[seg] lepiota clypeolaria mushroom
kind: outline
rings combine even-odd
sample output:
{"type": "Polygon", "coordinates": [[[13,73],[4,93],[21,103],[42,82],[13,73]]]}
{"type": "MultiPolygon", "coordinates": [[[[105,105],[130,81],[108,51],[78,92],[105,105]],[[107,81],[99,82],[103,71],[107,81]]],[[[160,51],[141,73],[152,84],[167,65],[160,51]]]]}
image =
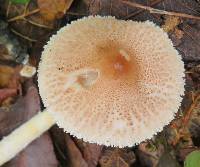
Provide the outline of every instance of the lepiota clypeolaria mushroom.
{"type": "Polygon", "coordinates": [[[111,146],[116,146],[120,147],[131,146],[150,138],[159,131],[172,120],[180,105],[184,91],[184,65],[180,56],[165,32],[153,23],[148,21],[144,22],[139,22],[118,20],[113,17],[90,16],[73,22],[59,30],[56,35],[53,35],[48,43],[44,48],[39,66],[38,75],[39,92],[47,111],[38,114],[34,118],[2,140],[0,144],[0,165],[13,157],[33,140],[54,124],[55,122],[68,133],[89,142],[111,146]],[[11,147],[11,153],[6,152],[7,147],[11,147]]]}

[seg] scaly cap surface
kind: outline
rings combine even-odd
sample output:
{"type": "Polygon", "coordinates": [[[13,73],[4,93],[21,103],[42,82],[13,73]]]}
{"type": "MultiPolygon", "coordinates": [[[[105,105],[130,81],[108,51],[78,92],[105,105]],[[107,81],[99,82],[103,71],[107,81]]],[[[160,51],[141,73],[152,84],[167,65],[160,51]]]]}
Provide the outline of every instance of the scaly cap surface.
{"type": "Polygon", "coordinates": [[[159,131],[172,120],[180,105],[184,91],[184,65],[179,54],[174,48],[171,41],[163,30],[151,22],[139,22],[118,20],[112,17],[89,16],[74,22],[58,30],[57,35],[53,35],[43,51],[38,73],[39,90],[44,104],[47,108],[54,116],[58,125],[66,131],[75,136],[89,142],[120,147],[131,146],[144,140],[150,138],[159,131]]]}

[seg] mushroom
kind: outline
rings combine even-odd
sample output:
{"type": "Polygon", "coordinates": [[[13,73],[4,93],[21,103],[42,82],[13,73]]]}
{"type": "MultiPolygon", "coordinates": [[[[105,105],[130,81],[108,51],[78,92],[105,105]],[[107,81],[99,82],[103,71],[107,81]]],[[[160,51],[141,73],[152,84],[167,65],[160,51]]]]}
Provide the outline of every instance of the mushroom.
{"type": "Polygon", "coordinates": [[[165,32],[150,21],[142,22],[128,21],[118,20],[112,17],[89,16],[74,22],[60,29],[55,36],[54,34],[44,49],[38,71],[38,77],[39,91],[47,111],[42,112],[37,115],[31,120],[5,138],[0,143],[0,165],[16,155],[22,149],[56,122],[65,131],[88,142],[119,147],[132,146],[145,140],[150,138],[159,131],[172,120],[180,105],[184,91],[184,65],[179,54],[174,48],[172,43],[165,32]],[[8,154],[7,147],[11,148],[8,154]]]}

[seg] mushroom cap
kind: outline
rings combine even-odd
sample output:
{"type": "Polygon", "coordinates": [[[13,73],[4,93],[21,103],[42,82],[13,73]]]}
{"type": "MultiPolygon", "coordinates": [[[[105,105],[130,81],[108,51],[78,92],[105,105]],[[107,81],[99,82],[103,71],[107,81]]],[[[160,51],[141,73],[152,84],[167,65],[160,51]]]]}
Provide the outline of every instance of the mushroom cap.
{"type": "Polygon", "coordinates": [[[89,142],[111,146],[116,146],[120,147],[131,146],[150,138],[159,131],[172,120],[179,107],[182,100],[181,95],[184,95],[184,65],[179,54],[174,48],[172,43],[165,32],[153,23],[148,21],[144,22],[126,21],[118,20],[113,17],[88,16],[75,21],[59,30],[56,35],[53,35],[48,43],[44,48],[39,66],[38,77],[39,91],[45,106],[50,113],[52,113],[58,125],[70,134],[89,142]]]}

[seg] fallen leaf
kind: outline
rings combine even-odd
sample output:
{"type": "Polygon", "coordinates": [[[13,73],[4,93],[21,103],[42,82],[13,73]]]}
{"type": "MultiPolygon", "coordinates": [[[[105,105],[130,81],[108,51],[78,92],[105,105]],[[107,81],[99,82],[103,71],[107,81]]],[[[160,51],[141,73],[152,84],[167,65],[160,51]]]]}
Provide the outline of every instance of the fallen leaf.
{"type": "Polygon", "coordinates": [[[130,166],[135,162],[136,158],[134,152],[128,149],[111,148],[106,148],[99,162],[101,166],[102,167],[128,167],[130,166]]]}
{"type": "MultiPolygon", "coordinates": [[[[13,35],[10,31],[10,27],[8,27],[8,22],[3,22],[5,21],[0,20],[0,60],[10,60],[15,61],[19,63],[23,62],[23,61],[27,56],[27,49],[24,45],[20,44],[16,36],[13,35]]],[[[0,6],[3,8],[5,1],[1,2],[0,3],[1,4],[0,6]]],[[[2,10],[4,9],[0,9],[0,12],[4,11],[2,10]]],[[[19,6],[24,6],[22,5],[21,5],[19,6]]],[[[7,0],[6,2],[8,2],[7,0]]],[[[12,6],[11,4],[10,6],[12,6]]],[[[12,11],[14,11],[13,9],[12,11]]]]}
{"type": "Polygon", "coordinates": [[[180,44],[177,48],[181,54],[184,60],[187,61],[200,61],[200,55],[199,57],[200,47],[199,45],[200,41],[200,30],[199,32],[200,27],[200,23],[198,21],[194,21],[194,23],[193,24],[189,24],[186,22],[185,22],[181,25],[181,29],[184,33],[183,37],[180,39],[182,40],[181,45],[180,44]]]}
{"type": "Polygon", "coordinates": [[[13,130],[20,125],[25,122],[36,114],[40,109],[40,101],[37,89],[36,88],[32,81],[33,80],[30,80],[26,82],[24,87],[26,92],[25,96],[21,96],[17,99],[15,103],[10,106],[9,108],[1,107],[0,108],[0,138],[6,135],[7,135],[13,130]]]}
{"type": "Polygon", "coordinates": [[[19,73],[21,69],[21,66],[19,65],[15,67],[12,67],[4,65],[0,65],[0,88],[11,88],[20,89],[21,85],[22,78],[20,77],[19,73]]]}
{"type": "Polygon", "coordinates": [[[67,151],[65,141],[65,134],[62,129],[61,129],[56,125],[54,125],[50,130],[51,135],[54,146],[55,152],[60,163],[60,165],[64,167],[68,165],[66,164],[70,164],[70,160],[67,155],[67,151]]]}
{"type": "MultiPolygon", "coordinates": [[[[53,32],[54,28],[57,28],[58,24],[58,20],[53,20],[49,21],[43,18],[40,13],[40,9],[38,9],[37,0],[32,0],[27,4],[18,4],[8,3],[8,1],[3,1],[1,4],[0,8],[0,13],[5,16],[6,20],[9,25],[9,30],[12,32],[8,34],[15,34],[15,36],[11,35],[9,35],[9,39],[7,39],[7,33],[6,34],[4,38],[6,38],[8,44],[13,44],[7,46],[11,46],[11,51],[14,51],[20,53],[18,54],[14,54],[18,62],[22,62],[27,56],[28,55],[23,53],[23,47],[24,49],[32,47],[36,40],[39,44],[40,40],[46,40],[51,34],[53,32]],[[19,45],[16,41],[16,37],[18,37],[18,38],[21,43],[19,45]]],[[[0,32],[0,39],[1,37],[1,30],[0,32]]]]}
{"type": "Polygon", "coordinates": [[[139,158],[140,162],[143,166],[154,167],[158,164],[159,159],[163,153],[164,151],[164,146],[160,144],[158,146],[152,145],[148,145],[150,144],[146,142],[142,142],[139,146],[137,152],[137,154],[139,158]]]}
{"type": "MultiPolygon", "coordinates": [[[[200,139],[199,141],[200,135],[200,98],[197,99],[199,100],[195,100],[192,104],[194,107],[192,108],[188,123],[188,126],[190,133],[191,134],[194,145],[199,147],[200,145],[200,139]]],[[[194,95],[195,97],[200,96],[199,94],[200,92],[196,92],[198,93],[194,93],[194,95]]]]}
{"type": "Polygon", "coordinates": [[[101,154],[101,153],[103,146],[100,146],[96,144],[91,144],[87,143],[84,148],[83,152],[83,156],[88,165],[88,167],[96,167],[100,158],[101,154]]]}
{"type": "Polygon", "coordinates": [[[68,154],[71,164],[71,167],[88,167],[88,165],[84,159],[80,151],[74,142],[69,135],[65,135],[65,139],[66,147],[68,154]]]}
{"type": "Polygon", "coordinates": [[[181,22],[180,18],[179,17],[171,16],[166,16],[166,18],[164,22],[164,25],[161,26],[165,32],[167,32],[174,31],[174,30],[181,22]]]}
{"type": "Polygon", "coordinates": [[[174,32],[176,36],[177,39],[181,39],[183,37],[184,33],[183,31],[177,28],[175,28],[174,32]]]}
{"type": "MultiPolygon", "coordinates": [[[[0,65],[0,98],[0,105],[4,103],[4,101],[8,98],[14,98],[15,97],[22,92],[21,87],[22,78],[19,75],[19,71],[21,67],[20,66],[14,67],[16,68],[4,65],[0,65]]],[[[12,100],[10,99],[10,103],[12,100]]]]}
{"type": "Polygon", "coordinates": [[[186,159],[187,155],[196,150],[198,150],[198,148],[197,147],[193,147],[189,146],[191,147],[182,148],[181,147],[178,151],[177,157],[178,156],[179,161],[183,161],[182,162],[186,159]]]}
{"type": "Polygon", "coordinates": [[[14,75],[15,71],[14,68],[7,66],[2,66],[1,64],[0,69],[0,87],[3,88],[8,87],[8,86],[10,82],[10,81],[14,75]]]}
{"type": "Polygon", "coordinates": [[[194,86],[195,90],[200,90],[200,66],[199,62],[196,62],[196,64],[190,64],[193,66],[188,70],[188,74],[190,78],[191,77],[193,82],[196,84],[194,86]]]}
{"type": "Polygon", "coordinates": [[[57,19],[64,17],[63,16],[70,7],[73,1],[74,0],[58,0],[60,1],[56,0],[37,0],[37,3],[40,10],[40,14],[47,20],[49,21],[57,19]]]}
{"type": "Polygon", "coordinates": [[[21,82],[23,81],[19,74],[19,72],[21,68],[21,66],[12,67],[4,65],[0,65],[0,104],[2,104],[2,103],[6,98],[10,97],[14,97],[18,94],[21,94],[22,90],[21,89],[21,82]]]}
{"type": "Polygon", "coordinates": [[[95,0],[93,1],[89,0],[85,0],[83,1],[87,4],[90,16],[91,15],[104,15],[102,16],[110,15],[114,16],[118,18],[122,18],[128,15],[129,12],[133,10],[128,10],[128,7],[121,2],[121,0],[114,0],[116,1],[110,0],[95,0]]]}
{"type": "Polygon", "coordinates": [[[88,166],[89,167],[96,167],[101,156],[102,152],[103,146],[91,143],[85,142],[84,141],[79,139],[75,139],[75,142],[78,146],[82,153],[84,160],[87,162],[88,166]]]}
{"type": "Polygon", "coordinates": [[[6,99],[9,97],[16,96],[17,94],[17,90],[16,89],[8,88],[2,88],[4,89],[0,89],[0,104],[6,99]]]}
{"type": "Polygon", "coordinates": [[[159,160],[158,165],[155,167],[180,167],[180,166],[176,160],[169,152],[167,152],[163,153],[163,154],[159,160]]]}
{"type": "Polygon", "coordinates": [[[56,125],[50,129],[53,141],[55,146],[55,150],[60,163],[61,163],[61,166],[79,167],[88,167],[88,166],[81,153],[81,152],[77,146],[71,138],[69,134],[66,133],[56,125]]]}

